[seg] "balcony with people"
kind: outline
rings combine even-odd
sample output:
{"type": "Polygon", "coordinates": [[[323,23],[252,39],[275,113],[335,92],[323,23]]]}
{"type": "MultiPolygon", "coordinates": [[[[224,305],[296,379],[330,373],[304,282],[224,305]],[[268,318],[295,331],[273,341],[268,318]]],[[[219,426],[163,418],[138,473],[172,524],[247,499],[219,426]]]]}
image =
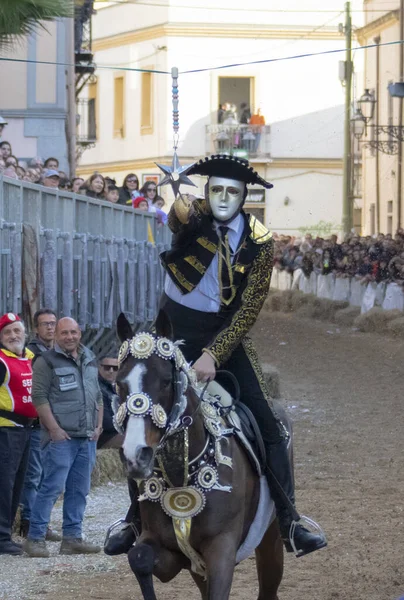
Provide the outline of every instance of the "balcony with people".
{"type": "Polygon", "coordinates": [[[206,125],[206,154],[219,153],[233,155],[245,158],[251,160],[269,158],[270,154],[269,149],[269,140],[270,126],[265,124],[265,119],[259,108],[252,115],[247,103],[241,103],[238,111],[235,104],[227,102],[220,105],[217,115],[217,124],[206,125]]]}

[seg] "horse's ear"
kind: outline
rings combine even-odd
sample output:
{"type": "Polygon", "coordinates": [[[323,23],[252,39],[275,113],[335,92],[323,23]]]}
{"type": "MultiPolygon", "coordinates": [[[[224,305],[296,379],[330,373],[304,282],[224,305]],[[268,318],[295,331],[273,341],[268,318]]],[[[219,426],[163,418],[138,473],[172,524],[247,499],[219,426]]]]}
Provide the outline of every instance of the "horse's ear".
{"type": "Polygon", "coordinates": [[[171,321],[166,312],[162,309],[160,309],[155,324],[156,333],[158,337],[164,337],[173,340],[173,330],[172,326],[171,321]]]}
{"type": "Polygon", "coordinates": [[[124,313],[120,313],[117,320],[117,331],[118,337],[121,343],[128,339],[132,338],[134,334],[131,326],[124,313]]]}

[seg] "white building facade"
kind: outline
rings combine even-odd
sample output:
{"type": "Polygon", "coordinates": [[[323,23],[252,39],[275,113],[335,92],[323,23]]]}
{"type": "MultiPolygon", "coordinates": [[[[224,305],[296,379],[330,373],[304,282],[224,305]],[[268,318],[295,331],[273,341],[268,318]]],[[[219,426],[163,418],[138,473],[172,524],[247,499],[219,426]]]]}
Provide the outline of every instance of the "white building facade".
{"type": "MultiPolygon", "coordinates": [[[[173,145],[171,79],[169,73],[173,65],[179,67],[180,134],[178,152],[183,165],[213,152],[228,151],[248,158],[261,175],[274,183],[274,189],[266,193],[253,193],[248,204],[274,231],[296,233],[302,229],[318,226],[321,222],[332,224],[335,230],[340,229],[342,208],[342,144],[344,92],[338,77],[339,63],[343,58],[344,39],[338,29],[338,22],[342,20],[340,2],[332,2],[323,15],[324,3],[319,0],[306,1],[304,8],[296,0],[268,2],[261,0],[251,0],[248,7],[240,0],[197,1],[189,0],[186,4],[168,0],[165,5],[141,3],[102,4],[93,18],[92,28],[93,50],[98,68],[93,79],[83,91],[83,96],[92,100],[92,120],[96,122],[96,144],[81,157],[79,173],[85,177],[96,171],[116,178],[120,185],[126,173],[135,172],[141,181],[160,176],[154,162],[171,163],[173,145]],[[240,118],[242,101],[255,113],[259,107],[266,123],[257,140],[257,127],[218,125],[218,107],[224,103],[235,104],[240,118]]],[[[170,190],[164,188],[161,193],[170,201],[170,190]]]]}

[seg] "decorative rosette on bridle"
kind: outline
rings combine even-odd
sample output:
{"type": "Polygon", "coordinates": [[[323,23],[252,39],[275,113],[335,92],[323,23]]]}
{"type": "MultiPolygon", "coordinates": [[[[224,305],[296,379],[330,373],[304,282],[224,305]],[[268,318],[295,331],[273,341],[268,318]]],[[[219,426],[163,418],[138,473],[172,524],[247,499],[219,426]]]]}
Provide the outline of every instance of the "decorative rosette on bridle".
{"type": "Polygon", "coordinates": [[[130,416],[140,417],[143,418],[150,415],[153,422],[158,428],[165,428],[167,423],[167,415],[165,409],[159,404],[153,404],[153,402],[149,395],[143,392],[139,392],[131,395],[119,408],[115,417],[115,421],[118,427],[122,428],[126,418],[130,416]]]}
{"type": "Polygon", "coordinates": [[[119,368],[129,355],[141,360],[146,360],[155,354],[164,360],[174,360],[176,367],[179,371],[188,365],[177,343],[175,344],[167,338],[162,337],[158,338],[154,337],[151,333],[145,332],[138,332],[132,339],[124,341],[120,348],[118,358],[119,368]]]}

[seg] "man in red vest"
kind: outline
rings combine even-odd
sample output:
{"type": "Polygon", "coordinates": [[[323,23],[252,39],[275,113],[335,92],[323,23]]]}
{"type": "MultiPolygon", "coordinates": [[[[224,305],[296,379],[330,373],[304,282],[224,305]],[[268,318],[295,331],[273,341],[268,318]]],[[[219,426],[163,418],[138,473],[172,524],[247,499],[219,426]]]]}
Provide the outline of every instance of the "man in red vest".
{"type": "Polygon", "coordinates": [[[37,415],[31,396],[32,386],[32,371],[31,360],[34,356],[32,352],[25,348],[25,328],[19,317],[11,312],[0,317],[0,499],[0,554],[6,554],[17,555],[22,554],[22,547],[11,540],[11,532],[17,509],[23,484],[29,454],[31,430],[33,422],[37,415]]]}

